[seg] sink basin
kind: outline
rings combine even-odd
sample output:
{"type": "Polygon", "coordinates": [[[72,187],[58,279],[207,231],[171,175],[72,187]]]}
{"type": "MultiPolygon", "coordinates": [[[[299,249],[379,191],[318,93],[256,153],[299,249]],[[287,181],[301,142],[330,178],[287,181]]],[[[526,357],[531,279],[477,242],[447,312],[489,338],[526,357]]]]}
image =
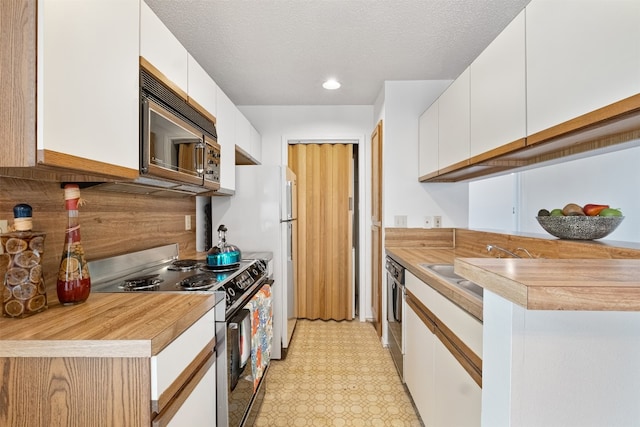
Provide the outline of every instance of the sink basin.
{"type": "Polygon", "coordinates": [[[437,274],[443,277],[450,279],[463,279],[462,277],[454,273],[454,266],[451,264],[420,264],[420,266],[437,274]]]}
{"type": "Polygon", "coordinates": [[[439,276],[451,284],[466,292],[471,294],[476,297],[482,299],[483,297],[483,288],[475,283],[458,275],[454,271],[454,266],[451,264],[418,264],[423,268],[439,276]]]}
{"type": "Polygon", "coordinates": [[[475,283],[466,279],[462,279],[464,280],[459,280],[457,283],[458,286],[463,288],[468,291],[481,298],[483,297],[483,288],[475,283]]]}

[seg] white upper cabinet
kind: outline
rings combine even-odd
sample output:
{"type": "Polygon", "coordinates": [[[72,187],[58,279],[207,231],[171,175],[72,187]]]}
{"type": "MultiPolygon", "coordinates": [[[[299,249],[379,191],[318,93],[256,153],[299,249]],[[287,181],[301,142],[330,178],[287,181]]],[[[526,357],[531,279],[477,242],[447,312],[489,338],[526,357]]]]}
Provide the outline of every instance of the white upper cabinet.
{"type": "MultiPolygon", "coordinates": [[[[163,81],[185,96],[188,90],[188,52],[184,47],[144,1],[140,2],[140,51],[139,55],[144,58],[160,72],[165,76],[168,81],[163,81]]],[[[115,25],[111,31],[115,33],[119,27],[115,25]]]]}
{"type": "Polygon", "coordinates": [[[525,37],[525,13],[523,10],[503,31],[476,59],[470,66],[470,155],[475,156],[503,145],[526,137],[526,112],[525,37]]]}
{"type": "Polygon", "coordinates": [[[528,134],[532,134],[640,92],[640,0],[601,0],[581,1],[533,0],[526,9],[527,88],[528,134]]]}
{"type": "Polygon", "coordinates": [[[66,166],[77,169],[118,175],[124,173],[137,175],[139,143],[139,85],[138,81],[139,47],[139,2],[130,0],[95,0],[91,1],[38,1],[37,35],[38,39],[37,90],[37,146],[43,163],[56,165],[59,153],[74,156],[60,166],[66,166]],[[126,168],[110,170],[112,166],[126,168]]]}
{"type": "Polygon", "coordinates": [[[236,108],[236,138],[235,142],[237,146],[247,154],[251,155],[251,125],[248,119],[236,108]]]}
{"type": "Polygon", "coordinates": [[[221,161],[220,182],[221,190],[235,191],[235,149],[236,131],[235,124],[237,108],[224,92],[218,87],[217,94],[217,124],[218,142],[221,147],[221,161]]]}
{"type": "Polygon", "coordinates": [[[215,82],[192,56],[188,53],[188,93],[189,101],[194,101],[203,108],[211,115],[215,117],[217,114],[217,96],[218,88],[215,82]]]}
{"type": "Polygon", "coordinates": [[[262,160],[262,141],[260,133],[256,130],[254,126],[251,126],[250,131],[250,139],[251,155],[259,164],[262,160]]]}
{"type": "Polygon", "coordinates": [[[470,101],[470,78],[469,68],[467,68],[445,91],[439,98],[439,148],[438,157],[439,169],[442,169],[469,158],[470,148],[469,144],[470,138],[470,113],[469,109],[470,101]]]}
{"type": "Polygon", "coordinates": [[[420,116],[419,125],[419,176],[421,177],[428,174],[433,173],[438,171],[438,160],[439,126],[438,122],[439,118],[439,101],[437,100],[420,116]]]}

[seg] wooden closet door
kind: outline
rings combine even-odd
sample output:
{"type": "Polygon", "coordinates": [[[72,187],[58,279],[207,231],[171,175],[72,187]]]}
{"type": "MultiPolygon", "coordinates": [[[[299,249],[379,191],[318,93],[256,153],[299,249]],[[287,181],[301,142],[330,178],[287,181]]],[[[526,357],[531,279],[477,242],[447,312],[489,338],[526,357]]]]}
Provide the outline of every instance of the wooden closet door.
{"type": "Polygon", "coordinates": [[[350,202],[353,195],[353,149],[351,144],[298,144],[289,146],[289,166],[297,175],[298,203],[298,263],[297,306],[299,318],[331,320],[352,319],[352,272],[353,268],[352,251],[352,213],[350,202]]]}

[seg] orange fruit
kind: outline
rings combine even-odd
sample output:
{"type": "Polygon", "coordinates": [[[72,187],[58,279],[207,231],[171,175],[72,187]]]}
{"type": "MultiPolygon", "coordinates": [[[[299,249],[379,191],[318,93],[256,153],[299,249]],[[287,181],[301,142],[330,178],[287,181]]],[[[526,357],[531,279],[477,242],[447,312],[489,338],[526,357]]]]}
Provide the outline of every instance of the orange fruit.
{"type": "Polygon", "coordinates": [[[26,250],[28,246],[26,241],[18,238],[9,238],[5,245],[5,249],[7,253],[12,254],[16,254],[26,250]]]}
{"type": "Polygon", "coordinates": [[[33,283],[37,284],[39,283],[42,276],[42,266],[40,265],[36,265],[30,269],[29,276],[30,281],[33,283]]]}
{"type": "Polygon", "coordinates": [[[42,236],[34,236],[29,243],[29,248],[35,252],[41,254],[44,252],[44,237],[42,236]]]}
{"type": "Polygon", "coordinates": [[[42,294],[42,295],[46,294],[46,290],[45,283],[43,279],[41,279],[37,286],[38,288],[38,294],[42,294]]]}
{"type": "Polygon", "coordinates": [[[66,257],[61,263],[60,271],[64,270],[66,272],[74,272],[78,270],[79,270],[80,266],[78,259],[71,257],[66,257]]]}
{"type": "Polygon", "coordinates": [[[6,283],[12,286],[18,285],[24,282],[28,281],[29,271],[23,268],[15,267],[9,269],[6,274],[6,283]]]}
{"type": "Polygon", "coordinates": [[[12,288],[12,293],[15,298],[21,300],[27,300],[37,295],[37,287],[34,285],[29,283],[27,284],[17,285],[12,288]]]}
{"type": "Polygon", "coordinates": [[[4,309],[5,313],[12,317],[16,317],[21,315],[24,311],[24,307],[22,303],[16,300],[12,300],[4,304],[4,309]]]}
{"type": "Polygon", "coordinates": [[[26,250],[14,256],[14,261],[17,265],[21,267],[28,268],[34,267],[39,264],[40,260],[39,254],[30,250],[26,250]]]}
{"type": "Polygon", "coordinates": [[[40,310],[44,308],[46,308],[46,297],[43,295],[39,295],[34,297],[27,302],[27,310],[31,312],[35,312],[40,310]]]}

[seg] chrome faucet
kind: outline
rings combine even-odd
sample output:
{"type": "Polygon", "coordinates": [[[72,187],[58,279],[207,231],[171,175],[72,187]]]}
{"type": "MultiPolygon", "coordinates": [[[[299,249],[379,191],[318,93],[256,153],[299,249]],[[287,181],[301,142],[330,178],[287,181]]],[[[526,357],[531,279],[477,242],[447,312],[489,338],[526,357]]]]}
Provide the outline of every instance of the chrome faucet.
{"type": "MultiPolygon", "coordinates": [[[[515,258],[521,258],[520,256],[515,253],[501,247],[494,245],[489,244],[485,247],[489,253],[494,249],[501,251],[515,258]]],[[[526,249],[522,248],[515,249],[517,250],[520,249],[526,251],[529,256],[531,257],[531,256],[526,249]]]]}
{"type": "Polygon", "coordinates": [[[519,247],[515,249],[514,252],[521,251],[525,253],[530,258],[534,258],[530,252],[525,248],[521,247],[519,247]]]}

